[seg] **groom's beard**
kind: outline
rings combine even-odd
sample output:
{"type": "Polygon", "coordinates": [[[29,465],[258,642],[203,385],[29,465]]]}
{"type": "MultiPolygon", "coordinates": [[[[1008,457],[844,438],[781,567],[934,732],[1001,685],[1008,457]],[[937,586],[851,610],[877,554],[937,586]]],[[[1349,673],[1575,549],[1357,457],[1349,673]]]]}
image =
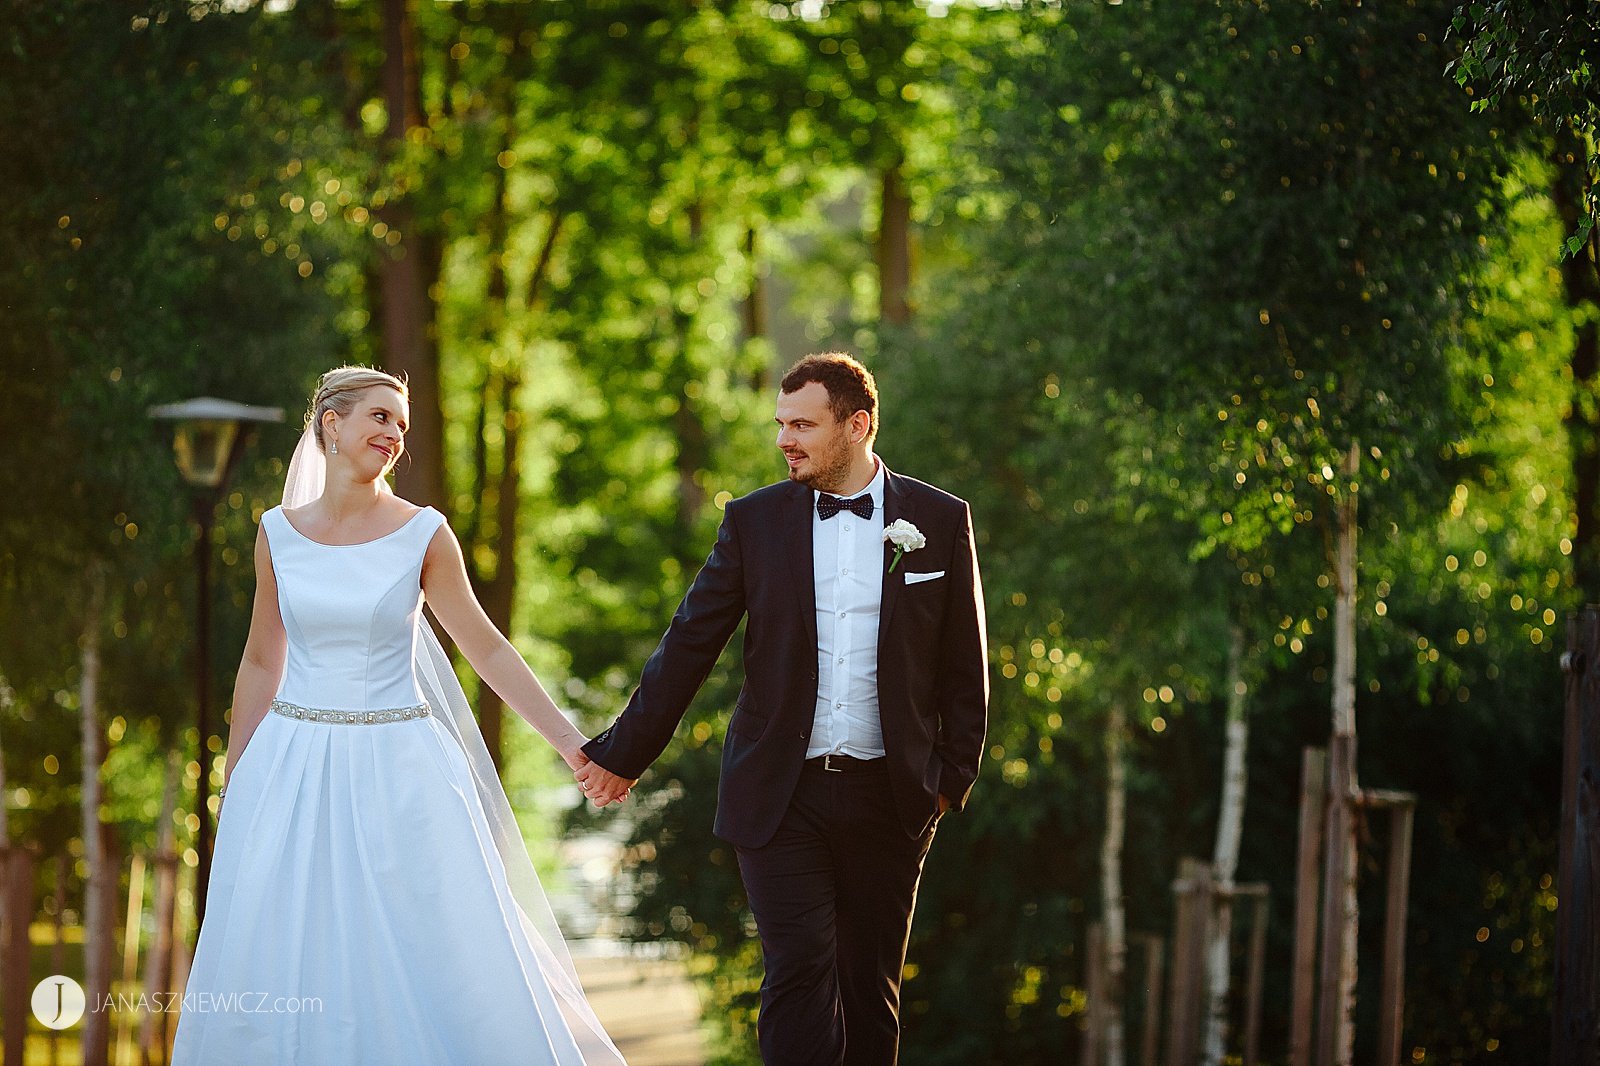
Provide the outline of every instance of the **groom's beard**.
{"type": "Polygon", "coordinates": [[[799,470],[791,470],[789,474],[791,480],[804,484],[820,492],[834,492],[845,482],[851,470],[852,458],[849,446],[848,426],[840,425],[821,451],[810,451],[806,452],[808,464],[799,470]]]}

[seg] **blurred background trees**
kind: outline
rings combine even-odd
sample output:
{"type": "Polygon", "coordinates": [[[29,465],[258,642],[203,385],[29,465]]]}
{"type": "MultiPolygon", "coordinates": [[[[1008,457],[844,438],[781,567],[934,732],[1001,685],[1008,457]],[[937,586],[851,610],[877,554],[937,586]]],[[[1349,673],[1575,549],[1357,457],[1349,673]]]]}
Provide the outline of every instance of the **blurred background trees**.
{"type": "MultiPolygon", "coordinates": [[[[767,429],[777,374],[805,351],[844,346],[868,360],[884,389],[883,458],[972,501],[988,593],[995,688],[986,768],[968,813],[945,822],[925,879],[905,985],[906,1060],[929,1066],[1073,1061],[1084,1021],[1089,923],[1166,935],[1180,857],[1237,854],[1230,876],[1271,889],[1265,1049],[1283,1057],[1300,749],[1329,737],[1341,506],[1359,497],[1351,647],[1361,780],[1418,794],[1405,1031],[1412,1062],[1534,1061],[1547,1045],[1561,680],[1554,652],[1596,542],[1593,237],[1567,244],[1589,206],[1583,119],[1552,129],[1518,94],[1548,93],[1492,62],[1505,43],[1444,3],[1295,5],[644,0],[142,4],[21,0],[0,27],[0,235],[0,499],[0,840],[34,855],[35,920],[76,924],[85,910],[84,773],[103,783],[99,820],[126,893],[132,857],[186,849],[197,826],[163,796],[220,770],[219,752],[198,753],[189,683],[194,551],[186,494],[148,406],[204,394],[286,408],[291,425],[261,430],[217,515],[215,691],[228,693],[247,618],[253,521],[272,504],[315,375],[346,360],[409,372],[417,426],[399,488],[448,512],[487,608],[591,730],[614,714],[708,548],[725,501],[781,476],[767,429]],[[86,649],[99,647],[94,720],[82,719],[86,649]],[[82,729],[103,730],[104,765],[84,767],[82,729]]],[[[751,1062],[759,958],[729,849],[709,835],[720,739],[737,685],[737,641],[627,815],[628,936],[689,944],[730,1063],[751,1062]]],[[[483,692],[479,713],[537,848],[547,849],[575,801],[551,758],[483,692]]],[[[1377,939],[1362,938],[1356,1058],[1370,1054],[1377,939]]],[[[1127,976],[1128,1031],[1142,1023],[1139,977],[1127,976]]],[[[1236,1030],[1242,1014],[1237,989],[1217,1008],[1236,1030]]]]}

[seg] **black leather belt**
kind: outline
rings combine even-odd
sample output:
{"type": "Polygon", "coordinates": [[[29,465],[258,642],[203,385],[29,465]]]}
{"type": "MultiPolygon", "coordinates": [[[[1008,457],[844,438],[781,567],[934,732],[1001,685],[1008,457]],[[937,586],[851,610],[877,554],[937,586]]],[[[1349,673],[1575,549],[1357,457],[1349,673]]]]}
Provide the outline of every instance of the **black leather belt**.
{"type": "Polygon", "coordinates": [[[808,768],[837,773],[862,773],[874,771],[882,768],[887,764],[884,757],[864,760],[841,754],[828,754],[806,760],[804,765],[808,768]]]}

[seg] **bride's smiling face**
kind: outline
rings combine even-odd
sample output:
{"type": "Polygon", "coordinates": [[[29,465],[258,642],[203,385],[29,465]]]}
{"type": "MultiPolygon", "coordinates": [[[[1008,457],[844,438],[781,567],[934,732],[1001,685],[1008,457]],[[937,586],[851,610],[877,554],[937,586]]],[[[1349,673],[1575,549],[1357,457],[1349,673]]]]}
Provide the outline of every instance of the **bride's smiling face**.
{"type": "Polygon", "coordinates": [[[388,473],[404,451],[404,435],[409,425],[409,406],[405,398],[395,389],[382,385],[369,388],[359,396],[349,414],[341,418],[335,414],[327,436],[339,447],[338,455],[364,468],[370,467],[375,477],[388,473]]]}

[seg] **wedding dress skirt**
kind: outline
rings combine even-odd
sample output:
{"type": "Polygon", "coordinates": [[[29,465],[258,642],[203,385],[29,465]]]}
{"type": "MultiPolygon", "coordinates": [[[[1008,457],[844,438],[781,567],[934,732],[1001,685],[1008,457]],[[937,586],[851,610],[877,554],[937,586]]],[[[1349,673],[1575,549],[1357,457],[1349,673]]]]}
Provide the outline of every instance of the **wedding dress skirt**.
{"type": "Polygon", "coordinates": [[[517,904],[462,746],[436,714],[423,712],[411,664],[420,608],[421,556],[443,517],[427,508],[390,537],[360,545],[331,546],[308,540],[276,508],[264,517],[290,650],[278,700],[255,731],[234,769],[218,827],[207,909],[183,1003],[173,1062],[193,1066],[380,1066],[622,1063],[569,976],[517,904]]]}

